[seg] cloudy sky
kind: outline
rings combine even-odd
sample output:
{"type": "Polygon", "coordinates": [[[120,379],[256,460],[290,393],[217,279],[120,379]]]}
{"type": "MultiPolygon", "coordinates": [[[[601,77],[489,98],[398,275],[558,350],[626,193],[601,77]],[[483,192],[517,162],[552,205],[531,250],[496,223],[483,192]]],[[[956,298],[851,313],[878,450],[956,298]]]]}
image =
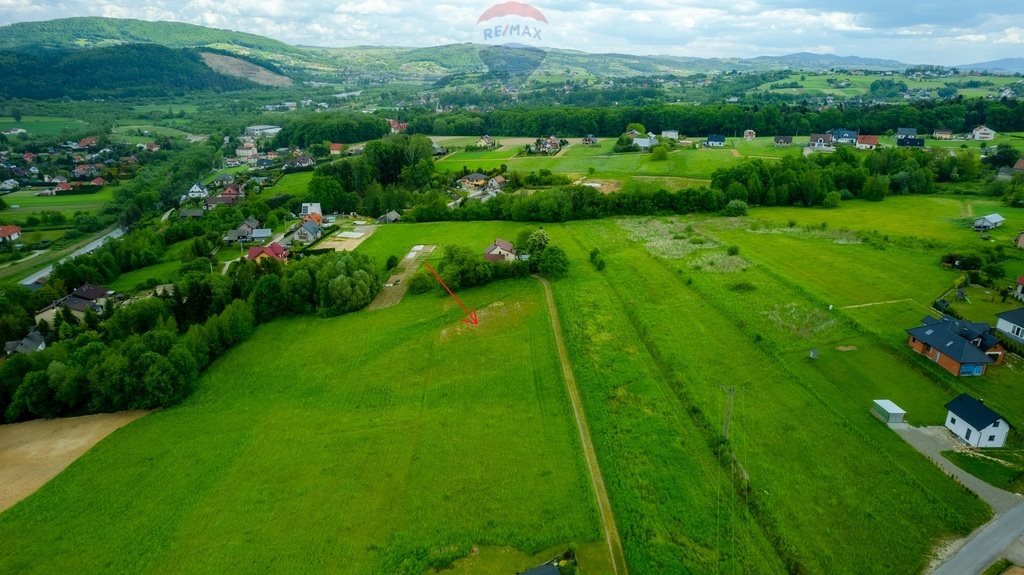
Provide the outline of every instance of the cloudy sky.
{"type": "MultiPolygon", "coordinates": [[[[801,51],[897,59],[905,62],[953,65],[1024,55],[1024,1],[1016,0],[903,2],[899,0],[862,0],[858,2],[834,0],[730,0],[706,1],[686,0],[538,1],[533,3],[550,21],[543,38],[548,45],[592,52],[619,52],[641,54],[667,54],[698,57],[779,55],[801,51]]],[[[260,34],[295,44],[326,46],[375,45],[426,46],[475,40],[477,19],[493,2],[469,0],[442,0],[438,3],[401,0],[307,1],[303,0],[0,0],[0,24],[84,15],[179,21],[260,34]]]]}

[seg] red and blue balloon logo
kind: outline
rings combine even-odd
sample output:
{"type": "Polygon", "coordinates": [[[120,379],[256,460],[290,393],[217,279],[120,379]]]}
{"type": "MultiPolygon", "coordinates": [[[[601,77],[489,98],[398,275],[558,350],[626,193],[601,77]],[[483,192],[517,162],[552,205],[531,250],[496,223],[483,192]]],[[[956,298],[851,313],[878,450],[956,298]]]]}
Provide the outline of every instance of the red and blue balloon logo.
{"type": "Polygon", "coordinates": [[[491,74],[504,83],[517,84],[525,82],[528,78],[543,62],[546,56],[545,47],[548,34],[548,20],[542,12],[533,6],[518,1],[509,1],[493,5],[482,14],[477,20],[475,41],[479,46],[478,53],[491,74]]]}

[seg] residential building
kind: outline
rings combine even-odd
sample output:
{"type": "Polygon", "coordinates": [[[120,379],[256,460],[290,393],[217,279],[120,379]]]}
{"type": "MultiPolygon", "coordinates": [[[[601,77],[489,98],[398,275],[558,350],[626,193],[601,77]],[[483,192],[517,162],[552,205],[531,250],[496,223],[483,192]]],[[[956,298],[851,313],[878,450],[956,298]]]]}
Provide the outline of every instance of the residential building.
{"type": "Polygon", "coordinates": [[[512,243],[502,239],[498,238],[484,251],[484,259],[496,263],[516,261],[516,251],[512,243]]]}
{"type": "Polygon", "coordinates": [[[485,134],[479,138],[475,145],[476,147],[481,148],[492,148],[497,146],[496,140],[485,134]]]}
{"type": "Polygon", "coordinates": [[[493,178],[489,179],[486,186],[489,190],[498,191],[503,190],[506,184],[506,179],[502,175],[498,175],[493,178]]]}
{"type": "Polygon", "coordinates": [[[793,141],[793,136],[775,136],[774,141],[774,145],[778,147],[783,147],[792,145],[793,141]]]}
{"type": "Polygon", "coordinates": [[[877,148],[879,144],[879,136],[862,135],[857,137],[856,142],[856,149],[872,150],[877,148]]]}
{"type": "Polygon", "coordinates": [[[378,223],[387,224],[396,223],[401,221],[401,216],[398,212],[394,211],[390,211],[377,219],[378,223]]]}
{"type": "Polygon", "coordinates": [[[709,147],[724,147],[726,143],[726,139],[724,135],[718,134],[713,134],[708,136],[705,145],[709,147]]]}
{"type": "Polygon", "coordinates": [[[661,135],[662,138],[669,139],[676,141],[678,141],[680,136],[678,130],[664,130],[661,135]]]}
{"type": "Polygon", "coordinates": [[[917,128],[898,128],[896,134],[896,139],[899,140],[906,138],[918,138],[917,128]]]}
{"type": "Polygon", "coordinates": [[[844,129],[834,129],[828,132],[832,137],[835,144],[855,144],[859,135],[857,131],[844,129]]]}
{"type": "Polygon", "coordinates": [[[287,261],[289,251],[279,244],[279,243],[275,242],[268,246],[259,246],[249,248],[246,258],[251,261],[259,261],[268,258],[284,262],[287,261]]]}
{"type": "Polygon", "coordinates": [[[5,351],[8,356],[19,353],[26,354],[42,351],[46,348],[46,343],[44,338],[37,330],[32,329],[24,339],[5,342],[5,351]]]}
{"type": "Polygon", "coordinates": [[[0,243],[5,243],[17,241],[22,236],[22,231],[20,227],[11,225],[0,226],[0,243]]]}
{"type": "Polygon", "coordinates": [[[341,155],[344,149],[344,145],[340,143],[330,143],[330,155],[341,155]]]}
{"type": "Polygon", "coordinates": [[[321,238],[323,234],[323,230],[320,225],[313,221],[307,221],[302,223],[293,235],[293,241],[304,244],[310,244],[315,242],[321,238]]]}
{"type": "Polygon", "coordinates": [[[195,183],[189,190],[187,194],[186,194],[188,198],[195,199],[204,199],[208,197],[209,193],[208,189],[199,183],[195,183]]]}
{"type": "Polygon", "coordinates": [[[245,135],[249,137],[260,138],[267,138],[275,136],[281,131],[281,127],[272,125],[255,125],[253,126],[248,126],[245,130],[245,135]]]}
{"type": "Polygon", "coordinates": [[[471,173],[458,180],[463,186],[482,187],[486,184],[489,179],[487,175],[480,173],[471,173]]]}
{"type": "Polygon", "coordinates": [[[648,151],[658,144],[657,139],[648,137],[644,137],[642,138],[633,138],[633,145],[637,146],[640,151],[648,151]]]}
{"type": "Polygon", "coordinates": [[[971,134],[971,139],[982,141],[990,141],[994,140],[997,134],[995,131],[983,125],[980,125],[973,130],[971,134]]]}
{"type": "Polygon", "coordinates": [[[952,130],[940,129],[936,129],[933,133],[933,138],[939,140],[952,140],[953,134],[952,130]]]}
{"type": "Polygon", "coordinates": [[[818,133],[819,134],[811,134],[808,146],[814,148],[831,148],[833,144],[833,138],[831,134],[826,133],[822,134],[818,133]]]}
{"type": "MultiPolygon", "coordinates": [[[[997,314],[997,321],[996,330],[1004,334],[1011,340],[1024,345],[1024,308],[1017,309],[1008,311],[997,314]]],[[[1020,279],[1024,280],[1024,276],[1020,279]]]]}
{"type": "Polygon", "coordinates": [[[897,139],[897,146],[905,148],[925,148],[925,141],[923,138],[913,137],[906,137],[904,138],[897,139]]]}
{"type": "Polygon", "coordinates": [[[745,140],[750,141],[756,139],[757,135],[755,131],[751,129],[747,129],[746,131],[745,129],[743,136],[745,140]]]}
{"type": "Polygon", "coordinates": [[[945,405],[948,411],[945,426],[959,439],[970,446],[981,448],[999,448],[1004,446],[1010,426],[1002,416],[985,405],[984,401],[975,398],[967,394],[963,393],[945,405]]]}
{"type": "Polygon", "coordinates": [[[971,322],[946,315],[939,319],[928,316],[922,319],[923,326],[906,330],[909,335],[908,344],[913,350],[931,360],[955,376],[983,376],[989,364],[999,364],[1003,362],[1006,351],[988,324],[971,322]]]}
{"type": "Polygon", "coordinates": [[[303,217],[307,216],[310,214],[323,214],[322,209],[320,203],[304,203],[301,205],[300,216],[303,217]]]}

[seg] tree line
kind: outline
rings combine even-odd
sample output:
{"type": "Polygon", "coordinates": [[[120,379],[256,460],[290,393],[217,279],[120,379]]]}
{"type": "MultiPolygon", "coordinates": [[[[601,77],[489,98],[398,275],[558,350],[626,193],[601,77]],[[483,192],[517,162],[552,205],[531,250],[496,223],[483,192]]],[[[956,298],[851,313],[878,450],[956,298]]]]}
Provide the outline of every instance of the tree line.
{"type": "Polygon", "coordinates": [[[1024,131],[1024,106],[1015,100],[1000,101],[954,99],[950,101],[924,101],[898,105],[817,109],[798,104],[733,105],[668,105],[585,107],[521,107],[483,112],[463,111],[439,114],[426,110],[408,110],[409,133],[438,135],[488,134],[493,136],[552,135],[563,137],[581,137],[592,134],[602,137],[618,137],[626,124],[637,122],[658,133],[664,130],[679,130],[682,134],[703,135],[716,133],[739,135],[748,128],[764,135],[804,135],[840,127],[878,135],[894,132],[898,127],[914,127],[925,134],[937,129],[948,129],[958,132],[968,132],[978,125],[984,124],[998,131],[1024,131]]]}

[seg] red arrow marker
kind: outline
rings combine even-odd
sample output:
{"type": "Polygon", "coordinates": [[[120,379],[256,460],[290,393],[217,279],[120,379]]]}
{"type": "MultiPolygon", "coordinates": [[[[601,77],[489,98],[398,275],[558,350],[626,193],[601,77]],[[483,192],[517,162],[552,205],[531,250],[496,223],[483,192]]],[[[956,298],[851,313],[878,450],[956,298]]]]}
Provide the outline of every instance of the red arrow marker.
{"type": "Polygon", "coordinates": [[[479,322],[477,315],[476,310],[471,310],[465,306],[461,300],[456,295],[445,283],[439,275],[430,264],[425,262],[424,265],[432,274],[447,292],[456,302],[461,308],[467,316],[467,318],[462,320],[465,323],[477,326],[479,322]]]}

